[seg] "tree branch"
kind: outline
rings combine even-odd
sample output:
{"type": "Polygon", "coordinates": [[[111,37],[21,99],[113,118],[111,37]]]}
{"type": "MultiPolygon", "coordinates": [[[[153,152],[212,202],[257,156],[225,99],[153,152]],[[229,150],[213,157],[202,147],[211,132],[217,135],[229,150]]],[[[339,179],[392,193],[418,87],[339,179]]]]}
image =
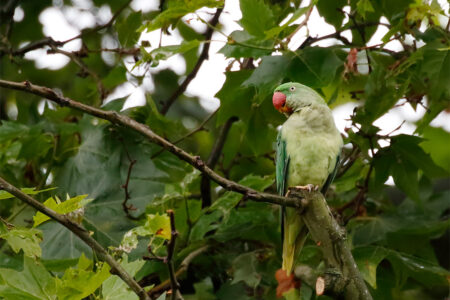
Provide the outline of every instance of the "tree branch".
{"type": "MultiPolygon", "coordinates": [[[[181,94],[183,94],[190,82],[194,79],[198,72],[204,60],[208,59],[208,54],[210,46],[210,43],[204,43],[202,51],[198,59],[196,64],[192,70],[187,76],[182,83],[177,89],[164,104],[161,110],[161,114],[164,115],[167,113],[171,106],[181,94]]],[[[211,40],[212,35],[214,31],[213,27],[218,23],[221,14],[224,8],[218,8],[215,14],[209,23],[213,25],[208,27],[206,31],[204,36],[206,41],[211,40]]]]}
{"type": "Polygon", "coordinates": [[[91,33],[96,32],[111,26],[113,23],[126,7],[128,7],[132,0],[127,0],[122,7],[120,7],[118,11],[114,14],[108,22],[102,25],[99,25],[93,28],[87,29],[75,36],[67,40],[63,41],[55,41],[50,37],[46,37],[40,40],[32,42],[29,44],[19,49],[10,49],[9,51],[4,49],[0,49],[0,57],[9,52],[13,56],[22,56],[29,52],[34,50],[39,49],[45,46],[56,47],[60,47],[72,41],[91,33]]]}
{"type": "MultiPolygon", "coordinates": [[[[175,145],[179,143],[185,139],[193,135],[198,132],[199,132],[203,130],[207,130],[205,127],[206,123],[218,112],[218,109],[217,109],[209,115],[206,119],[202,121],[200,125],[194,129],[178,139],[172,142],[175,145]]],[[[165,151],[165,149],[164,148],[152,155],[151,159],[153,159],[160,155],[161,153],[165,151]]]]}
{"type": "Polygon", "coordinates": [[[143,288],[137,283],[131,275],[126,272],[118,262],[114,260],[112,256],[94,239],[91,236],[87,230],[67,217],[66,215],[62,215],[48,208],[41,203],[12,185],[0,177],[0,189],[4,190],[18,198],[20,200],[26,203],[64,226],[76,235],[92,249],[97,254],[99,258],[107,263],[111,268],[111,273],[116,274],[142,299],[148,300],[150,299],[143,288]]]}
{"type": "Polygon", "coordinates": [[[175,250],[176,237],[178,236],[178,232],[176,230],[175,223],[174,214],[173,210],[167,210],[170,219],[171,233],[171,238],[167,247],[167,256],[165,262],[168,266],[170,280],[171,292],[171,300],[177,300],[179,292],[179,283],[178,283],[174,267],[173,259],[173,255],[175,250]]]}
{"type": "Polygon", "coordinates": [[[333,294],[344,295],[345,299],[358,300],[372,300],[372,298],[354,260],[345,235],[345,230],[341,228],[333,217],[323,195],[319,192],[305,192],[291,187],[289,190],[292,196],[301,197],[306,200],[308,204],[304,210],[301,216],[309,230],[313,239],[322,251],[325,259],[328,270],[332,269],[337,271],[334,277],[338,280],[334,280],[332,288],[333,294]]]}
{"type": "MultiPolygon", "coordinates": [[[[209,247],[210,246],[203,246],[192,252],[188,255],[185,258],[181,263],[179,269],[175,272],[175,276],[178,277],[180,276],[187,271],[190,264],[196,257],[206,251],[209,247]]],[[[167,279],[156,286],[149,291],[149,295],[154,295],[159,293],[165,290],[170,287],[170,279],[167,279]]]]}
{"type": "Polygon", "coordinates": [[[127,217],[133,220],[139,219],[131,215],[129,211],[133,209],[135,209],[132,205],[128,205],[127,201],[131,198],[129,190],[129,183],[131,176],[131,174],[133,167],[137,161],[137,160],[131,158],[131,157],[128,151],[125,143],[122,137],[119,138],[122,143],[123,144],[127,159],[128,159],[129,163],[126,180],[124,184],[120,187],[124,189],[124,191],[125,195],[124,200],[122,203],[122,207],[127,217]]]}
{"type": "Polygon", "coordinates": [[[176,156],[180,159],[188,163],[200,171],[227,190],[233,191],[245,195],[248,199],[261,202],[265,202],[292,207],[301,208],[304,204],[297,199],[284,197],[277,195],[266,193],[262,193],[225,178],[221,176],[208,167],[204,161],[198,156],[193,156],[156,134],[147,126],[117,112],[113,111],[107,111],[90,106],[59,95],[50,88],[42,86],[34,85],[27,81],[21,83],[17,82],[7,81],[0,79],[0,87],[11,89],[18,90],[37,95],[52,101],[62,106],[67,106],[108,121],[116,125],[125,127],[137,132],[144,136],[154,143],[162,147],[176,156]]]}
{"type": "MultiPolygon", "coordinates": [[[[222,150],[229,132],[233,123],[239,119],[235,117],[230,117],[222,127],[217,138],[209,157],[206,163],[209,168],[214,169],[222,152],[222,150]]],[[[207,176],[203,175],[202,177],[200,191],[201,189],[202,201],[202,208],[207,207],[211,205],[211,194],[210,181],[207,176]]]]}

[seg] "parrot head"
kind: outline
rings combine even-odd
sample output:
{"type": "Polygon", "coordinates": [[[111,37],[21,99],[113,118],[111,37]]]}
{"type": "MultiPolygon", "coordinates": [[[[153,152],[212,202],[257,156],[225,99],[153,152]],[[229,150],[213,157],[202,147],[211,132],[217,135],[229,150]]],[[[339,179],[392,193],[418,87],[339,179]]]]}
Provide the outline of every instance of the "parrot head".
{"type": "Polygon", "coordinates": [[[299,110],[304,107],[309,106],[313,104],[319,104],[324,105],[326,104],[322,97],[316,92],[312,89],[299,83],[288,82],[290,83],[285,83],[277,87],[274,92],[272,100],[274,107],[280,112],[289,115],[294,112],[299,110]]]}

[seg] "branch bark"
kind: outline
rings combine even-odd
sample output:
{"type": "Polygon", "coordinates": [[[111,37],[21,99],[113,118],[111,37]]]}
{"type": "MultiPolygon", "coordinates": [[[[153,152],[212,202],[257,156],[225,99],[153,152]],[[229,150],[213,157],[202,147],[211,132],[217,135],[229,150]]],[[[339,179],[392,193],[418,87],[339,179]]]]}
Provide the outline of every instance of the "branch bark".
{"type": "MultiPolygon", "coordinates": [[[[164,104],[161,110],[161,114],[165,115],[176,100],[186,89],[190,82],[194,79],[198,72],[204,60],[208,59],[208,54],[210,46],[210,42],[205,42],[202,51],[198,59],[196,64],[192,70],[187,76],[183,82],[164,104]]],[[[221,14],[224,8],[218,8],[215,14],[209,23],[213,26],[208,27],[206,31],[204,36],[206,41],[211,40],[212,35],[214,31],[213,27],[217,25],[221,14]]]]}
{"type": "Polygon", "coordinates": [[[125,127],[137,132],[144,136],[154,143],[162,147],[176,156],[180,159],[188,163],[198,170],[223,187],[228,190],[243,194],[246,198],[254,201],[265,202],[291,207],[302,208],[304,204],[296,198],[289,198],[267,193],[262,193],[225,178],[221,176],[208,167],[204,161],[198,156],[193,156],[156,134],[147,126],[117,112],[113,111],[107,111],[84,104],[58,94],[50,88],[32,84],[28,81],[20,82],[5,81],[0,79],[0,87],[11,89],[18,90],[37,95],[52,101],[62,106],[70,107],[105,120],[109,121],[115,125],[125,127]]]}
{"type": "Polygon", "coordinates": [[[56,221],[64,226],[76,235],[92,249],[102,261],[105,261],[111,268],[111,273],[118,275],[138,296],[142,300],[150,300],[144,289],[136,282],[132,276],[125,271],[122,267],[96,240],[92,238],[89,232],[84,228],[70,219],[66,215],[62,215],[48,208],[41,203],[12,185],[0,177],[0,189],[4,190],[18,198],[20,200],[56,221]]]}
{"type": "Polygon", "coordinates": [[[332,294],[339,295],[344,295],[347,300],[373,300],[353,258],[346,236],[345,230],[341,228],[333,217],[323,195],[319,192],[308,193],[294,188],[289,188],[291,196],[299,197],[306,200],[308,204],[305,208],[301,216],[309,230],[313,239],[321,249],[324,255],[328,270],[335,270],[333,280],[325,280],[325,284],[329,283],[329,285],[324,287],[325,292],[331,290],[332,294]]]}

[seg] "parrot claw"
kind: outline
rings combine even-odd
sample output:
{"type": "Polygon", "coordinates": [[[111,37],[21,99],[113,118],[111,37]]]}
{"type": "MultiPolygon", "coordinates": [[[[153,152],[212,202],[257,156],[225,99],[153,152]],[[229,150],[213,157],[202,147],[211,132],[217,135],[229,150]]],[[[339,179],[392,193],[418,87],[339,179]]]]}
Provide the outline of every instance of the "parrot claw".
{"type": "Polygon", "coordinates": [[[296,189],[305,190],[307,190],[309,192],[313,191],[317,191],[319,190],[319,186],[318,185],[308,184],[304,186],[295,186],[296,189]]]}

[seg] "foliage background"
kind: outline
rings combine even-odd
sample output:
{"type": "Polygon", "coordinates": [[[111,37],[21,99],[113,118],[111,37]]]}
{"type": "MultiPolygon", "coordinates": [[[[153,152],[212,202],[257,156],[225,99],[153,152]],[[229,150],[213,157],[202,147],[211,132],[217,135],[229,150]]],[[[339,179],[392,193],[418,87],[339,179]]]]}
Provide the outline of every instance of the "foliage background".
{"type": "MultiPolygon", "coordinates": [[[[223,176],[259,190],[275,193],[273,151],[277,128],[285,119],[271,107],[271,92],[279,83],[290,81],[300,82],[318,90],[333,108],[348,102],[356,102],[358,107],[351,116],[351,126],[343,133],[346,138],[343,166],[327,199],[339,221],[346,227],[356,261],[375,299],[443,299],[448,293],[450,135],[446,130],[428,125],[438,114],[450,108],[450,41],[448,15],[436,1],[405,0],[397,1],[378,0],[314,1],[310,4],[299,1],[240,0],[242,30],[231,33],[220,52],[234,64],[225,71],[226,81],[216,96],[221,106],[213,115],[201,105],[198,97],[188,96],[177,88],[206,56],[202,53],[212,35],[195,31],[190,25],[190,19],[210,19],[210,15],[193,13],[205,11],[215,13],[225,3],[212,0],[162,1],[160,9],[143,13],[125,1],[93,0],[86,9],[76,1],[5,1],[1,4],[0,79],[30,82],[52,88],[72,99],[108,110],[121,111],[127,97],[102,102],[109,94],[126,82],[140,85],[151,80],[155,89],[146,92],[146,105],[126,109],[121,112],[147,125],[158,134],[207,161],[223,176]],[[111,7],[113,21],[98,20],[99,26],[83,30],[80,37],[83,43],[78,51],[63,50],[62,45],[48,39],[38,47],[46,50],[49,56],[59,53],[70,58],[70,63],[57,70],[37,68],[33,60],[23,56],[33,42],[46,38],[38,15],[49,6],[84,11],[96,16],[100,8],[111,7]],[[427,108],[427,112],[416,124],[415,134],[381,134],[373,122],[398,105],[427,108]],[[336,30],[329,46],[315,47],[314,42],[323,37],[310,37],[294,48],[289,41],[313,6],[336,30]],[[160,47],[139,40],[140,32],[160,30],[165,36],[177,31],[183,39],[179,45],[160,47]],[[174,54],[185,59],[187,73],[180,76],[170,68],[154,69],[174,54]],[[390,29],[379,45],[366,46],[379,25],[390,29]],[[17,4],[24,11],[24,18],[18,23],[12,17],[17,4]],[[401,43],[401,50],[393,51],[383,46],[392,39],[401,43]],[[163,108],[174,94],[177,99],[169,109],[163,108]],[[114,47],[104,46],[106,38],[114,41],[114,47]],[[385,185],[390,176],[396,185],[385,185]]],[[[212,203],[208,202],[208,181],[190,166],[135,133],[65,107],[58,107],[36,96],[2,88],[0,96],[0,175],[16,186],[45,190],[34,196],[48,206],[53,205],[78,220],[150,291],[169,277],[166,265],[157,259],[147,260],[149,244],[157,257],[166,255],[165,241],[170,237],[166,209],[174,209],[178,235],[174,260],[177,269],[190,253],[196,253],[187,270],[179,278],[184,299],[274,299],[276,284],[274,274],[281,264],[281,255],[278,206],[249,201],[239,194],[225,191],[210,182],[212,203]],[[63,209],[51,196],[72,202],[63,209]]],[[[0,190],[0,297],[7,299],[137,299],[117,277],[109,274],[109,267],[97,261],[90,248],[58,223],[44,220],[30,208],[0,190]]],[[[298,262],[319,272],[324,268],[319,247],[309,240],[298,262]]],[[[313,288],[304,281],[301,290],[301,299],[315,299],[313,288]]],[[[220,20],[208,28],[221,31],[220,20]]]]}

